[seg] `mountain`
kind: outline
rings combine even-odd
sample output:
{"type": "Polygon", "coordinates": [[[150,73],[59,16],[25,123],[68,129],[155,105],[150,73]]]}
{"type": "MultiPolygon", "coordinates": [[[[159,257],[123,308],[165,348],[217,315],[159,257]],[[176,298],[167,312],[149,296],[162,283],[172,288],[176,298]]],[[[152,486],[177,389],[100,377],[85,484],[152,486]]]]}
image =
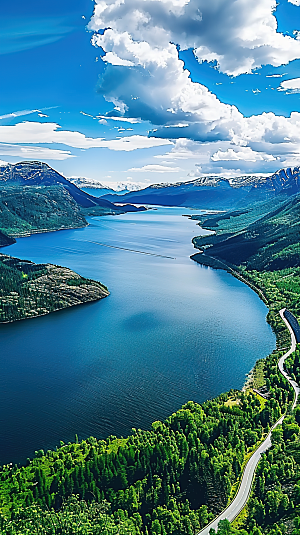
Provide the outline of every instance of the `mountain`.
{"type": "MultiPolygon", "coordinates": [[[[197,254],[194,259],[204,264],[206,256],[231,265],[241,265],[250,270],[277,270],[300,266],[300,248],[299,244],[300,228],[300,192],[287,198],[282,193],[267,203],[257,204],[246,210],[239,212],[235,211],[224,214],[218,214],[201,217],[201,227],[212,230],[216,233],[205,237],[199,236],[193,240],[195,246],[205,252],[204,256],[197,254]]],[[[283,180],[283,189],[292,187],[293,192],[296,187],[279,176],[279,180],[283,180]]],[[[275,176],[274,181],[277,186],[276,180],[275,176]]]]}
{"type": "Polygon", "coordinates": [[[129,182],[119,182],[113,183],[114,188],[110,187],[99,182],[95,180],[79,177],[71,177],[67,179],[79,188],[89,193],[89,190],[96,190],[97,194],[97,197],[103,196],[109,194],[119,195],[123,195],[127,193],[132,191],[136,191],[142,189],[142,187],[139,183],[129,182]]]}
{"type": "MultiPolygon", "coordinates": [[[[95,197],[83,191],[45,163],[37,161],[26,161],[15,164],[11,164],[0,166],[0,188],[3,186],[50,186],[59,185],[66,189],[80,207],[85,209],[93,209],[93,214],[96,207],[104,208],[109,213],[123,213],[129,211],[137,211],[138,209],[132,206],[126,206],[118,207],[109,201],[101,198],[95,197]]],[[[88,214],[88,210],[84,211],[88,214]]]]}
{"type": "MultiPolygon", "coordinates": [[[[59,185],[47,186],[20,186],[22,185],[6,186],[0,185],[0,232],[5,233],[0,236],[0,246],[8,245],[14,241],[7,243],[7,240],[11,240],[13,236],[17,237],[31,234],[35,232],[42,232],[61,229],[85,227],[87,222],[82,212],[83,210],[65,188],[59,185]],[[11,237],[4,239],[5,234],[11,237]]],[[[104,211],[104,208],[98,207],[98,210],[104,211]]]]}
{"type": "MultiPolygon", "coordinates": [[[[122,202],[142,203],[169,206],[184,206],[194,208],[226,210],[241,207],[245,207],[255,202],[267,200],[281,194],[289,196],[300,191],[300,167],[279,170],[269,177],[248,175],[227,179],[216,176],[211,176],[200,178],[190,181],[171,184],[158,184],[152,185],[142,190],[130,192],[122,196],[122,202]]],[[[108,194],[101,197],[112,202],[121,202],[119,196],[112,194],[108,194]]]]}
{"type": "Polygon", "coordinates": [[[81,177],[71,177],[67,179],[69,180],[68,181],[80,189],[96,190],[97,192],[97,197],[102,196],[106,194],[112,193],[112,194],[116,193],[114,189],[108,187],[99,182],[95,181],[94,180],[81,177]]]}
{"type": "Polygon", "coordinates": [[[109,201],[95,197],[83,191],[46,164],[41,162],[30,161],[0,166],[0,247],[14,243],[13,237],[28,235],[37,232],[42,232],[63,229],[84,227],[88,224],[84,216],[93,215],[119,214],[134,211],[145,210],[131,205],[117,206],[109,201]]]}

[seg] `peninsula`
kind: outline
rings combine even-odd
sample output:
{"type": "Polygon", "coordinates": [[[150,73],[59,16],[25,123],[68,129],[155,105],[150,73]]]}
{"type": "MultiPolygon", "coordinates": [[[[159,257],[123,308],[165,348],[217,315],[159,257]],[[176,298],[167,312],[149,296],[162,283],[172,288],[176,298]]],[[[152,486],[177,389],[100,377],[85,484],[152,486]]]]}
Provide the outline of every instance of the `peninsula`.
{"type": "Polygon", "coordinates": [[[0,323],[4,323],[44,315],[54,311],[101,299],[109,295],[108,289],[99,282],[84,278],[68,268],[50,264],[37,264],[2,254],[0,254],[0,275],[1,279],[0,300],[0,323]]]}

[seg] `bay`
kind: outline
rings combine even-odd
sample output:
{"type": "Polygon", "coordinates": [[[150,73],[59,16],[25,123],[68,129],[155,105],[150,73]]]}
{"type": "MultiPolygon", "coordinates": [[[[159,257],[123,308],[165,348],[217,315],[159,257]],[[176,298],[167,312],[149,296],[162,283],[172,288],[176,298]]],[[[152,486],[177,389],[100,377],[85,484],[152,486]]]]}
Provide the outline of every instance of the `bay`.
{"type": "Polygon", "coordinates": [[[36,262],[50,262],[71,268],[86,277],[96,279],[107,285],[111,293],[109,297],[98,302],[71,308],[42,317],[0,326],[1,346],[0,405],[0,463],[22,462],[33,455],[35,450],[53,448],[63,441],[73,441],[76,432],[81,439],[92,435],[102,439],[109,435],[126,436],[133,427],[147,429],[154,420],[165,418],[189,400],[201,402],[231,388],[242,388],[246,374],[253,366],[256,360],[265,356],[275,348],[275,337],[266,321],[267,308],[251,289],[227,273],[200,266],[189,258],[194,251],[191,238],[204,232],[183,214],[196,213],[187,209],[175,208],[159,208],[140,213],[91,218],[87,228],[40,234],[21,239],[1,252],[36,262]]]}

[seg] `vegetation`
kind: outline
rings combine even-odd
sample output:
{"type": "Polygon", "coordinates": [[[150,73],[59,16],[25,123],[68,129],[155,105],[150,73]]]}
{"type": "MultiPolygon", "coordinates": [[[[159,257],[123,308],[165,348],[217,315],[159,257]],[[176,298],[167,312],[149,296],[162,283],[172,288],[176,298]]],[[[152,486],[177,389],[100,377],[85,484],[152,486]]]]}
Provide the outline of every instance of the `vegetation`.
{"type": "Polygon", "coordinates": [[[56,230],[66,228],[70,228],[85,227],[87,223],[77,204],[68,192],[63,187],[58,185],[52,186],[4,186],[0,185],[0,231],[9,236],[17,236],[28,235],[34,232],[41,232],[49,230],[56,230]]]}
{"type": "Polygon", "coordinates": [[[38,316],[81,303],[100,299],[109,293],[106,287],[100,283],[82,277],[69,269],[49,264],[39,264],[0,254],[0,279],[1,283],[0,296],[0,322],[8,322],[38,316]]]}
{"type": "MultiPolygon", "coordinates": [[[[278,198],[275,206],[271,207],[269,203],[259,204],[241,213],[233,213],[211,216],[203,222],[204,226],[217,232],[212,236],[194,238],[194,244],[205,253],[196,255],[194,259],[198,262],[227,269],[246,282],[262,297],[269,307],[268,320],[276,333],[279,347],[288,346],[290,337],[279,316],[279,310],[286,306],[296,317],[300,318],[300,298],[299,213],[299,196],[295,195],[287,201],[278,198]]],[[[300,526],[300,442],[299,434],[300,410],[298,406],[293,413],[288,413],[282,425],[277,427],[272,436],[273,447],[264,456],[258,467],[251,497],[236,527],[224,524],[220,526],[220,532],[233,533],[238,532],[241,527],[257,535],[261,533],[282,534],[289,533],[298,534],[300,526]]],[[[281,405],[280,393],[285,386],[283,380],[269,367],[271,356],[266,360],[263,372],[264,380],[263,388],[272,389],[281,405]]],[[[289,373],[296,381],[300,381],[300,346],[285,364],[289,373]]],[[[253,382],[262,374],[256,368],[260,366],[258,362],[253,373],[253,382]]]]}
{"type": "Polygon", "coordinates": [[[211,257],[236,266],[243,265],[247,270],[272,271],[300,266],[300,251],[299,242],[300,220],[300,195],[298,194],[286,200],[280,196],[272,202],[257,204],[241,213],[232,212],[225,215],[218,214],[202,220],[202,227],[216,231],[215,236],[196,237],[193,241],[195,246],[205,251],[211,257]]]}
{"type": "MultiPolygon", "coordinates": [[[[228,499],[233,497],[245,461],[281,414],[288,409],[293,397],[287,382],[278,371],[277,364],[280,353],[275,352],[266,359],[264,369],[269,396],[262,405],[258,396],[250,390],[246,392],[231,391],[201,405],[189,402],[163,422],[154,422],[150,431],[133,430],[133,435],[123,439],[112,436],[105,440],[98,440],[92,437],[79,443],[76,437],[75,443],[63,444],[55,451],[37,451],[34,459],[28,461],[26,466],[4,465],[0,473],[0,533],[11,534],[41,533],[50,534],[128,533],[139,535],[183,534],[194,535],[227,505],[228,499]]],[[[291,475],[296,486],[297,471],[294,464],[288,456],[283,455],[276,470],[268,465],[268,469],[277,482],[282,473],[291,475]]],[[[298,436],[300,429],[297,419],[291,417],[286,432],[290,437],[298,436]]],[[[291,501],[280,495],[283,514],[290,510],[291,501]]],[[[252,532],[257,522],[250,510],[247,526],[252,532]]]]}

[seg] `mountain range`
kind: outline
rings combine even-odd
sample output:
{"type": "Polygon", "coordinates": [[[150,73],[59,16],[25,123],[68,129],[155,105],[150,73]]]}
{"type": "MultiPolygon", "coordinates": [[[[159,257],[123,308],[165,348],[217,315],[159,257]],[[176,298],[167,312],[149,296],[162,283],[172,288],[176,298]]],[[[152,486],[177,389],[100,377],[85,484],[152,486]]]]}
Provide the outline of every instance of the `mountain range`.
{"type": "Polygon", "coordinates": [[[3,186],[52,186],[56,185],[61,186],[66,189],[79,206],[83,208],[97,208],[98,206],[114,213],[123,213],[129,211],[137,211],[137,207],[129,206],[118,207],[109,201],[102,198],[95,197],[83,191],[64,177],[59,173],[48,165],[42,162],[36,161],[27,161],[14,164],[8,164],[0,167],[0,188],[3,186]]]}
{"type": "Polygon", "coordinates": [[[32,161],[0,166],[0,246],[4,246],[14,242],[14,237],[27,235],[37,232],[83,227],[88,224],[85,217],[91,215],[115,215],[133,211],[145,210],[132,205],[118,206],[105,199],[101,199],[83,191],[45,163],[32,161]]]}
{"type": "MultiPolygon", "coordinates": [[[[224,210],[248,206],[255,202],[268,200],[280,194],[290,196],[300,191],[300,167],[279,170],[269,177],[249,175],[226,179],[215,176],[211,176],[200,178],[190,181],[171,184],[155,184],[141,190],[129,192],[122,196],[122,202],[127,202],[171,206],[182,206],[194,208],[224,210]]],[[[107,194],[100,198],[115,202],[121,202],[119,195],[107,194]]]]}

